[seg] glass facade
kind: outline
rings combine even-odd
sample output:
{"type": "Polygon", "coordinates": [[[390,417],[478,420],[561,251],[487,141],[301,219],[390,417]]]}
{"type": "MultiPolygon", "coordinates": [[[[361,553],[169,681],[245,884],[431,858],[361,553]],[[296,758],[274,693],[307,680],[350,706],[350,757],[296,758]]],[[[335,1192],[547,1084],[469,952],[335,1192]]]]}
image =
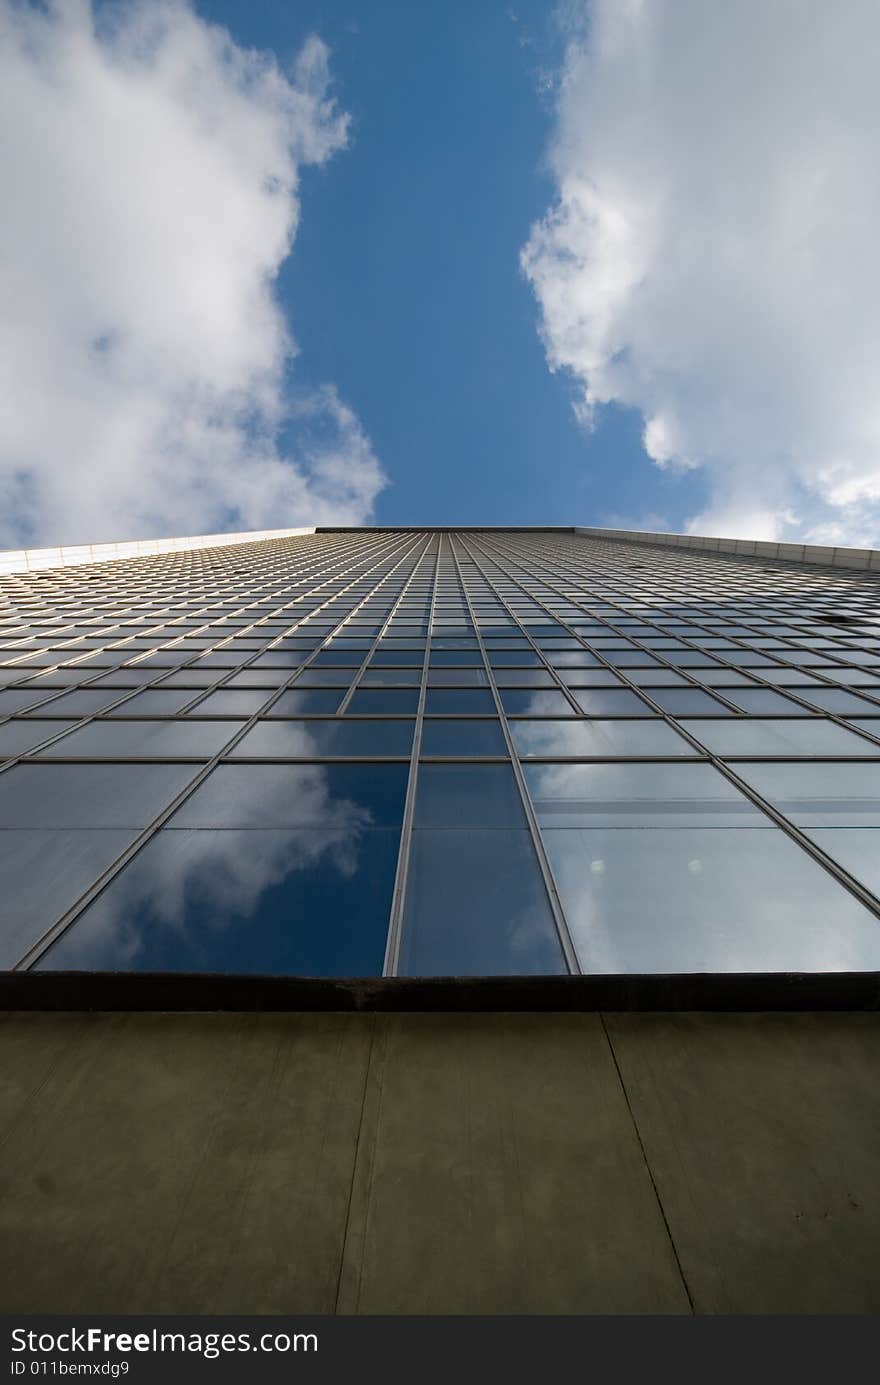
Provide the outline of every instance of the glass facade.
{"type": "Polygon", "coordinates": [[[0,630],[0,967],[11,969],[226,973],[338,977],[878,971],[880,967],[880,618],[874,574],[546,530],[336,530],[3,576],[0,630]]]}

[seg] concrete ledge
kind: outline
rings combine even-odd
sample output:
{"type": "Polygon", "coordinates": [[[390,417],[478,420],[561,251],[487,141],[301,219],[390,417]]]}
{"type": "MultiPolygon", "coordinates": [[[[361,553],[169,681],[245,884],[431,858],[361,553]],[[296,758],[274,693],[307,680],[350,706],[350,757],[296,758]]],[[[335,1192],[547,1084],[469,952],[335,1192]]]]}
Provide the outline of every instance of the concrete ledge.
{"type": "Polygon", "coordinates": [[[552,976],[548,977],[317,978],[235,975],[23,971],[0,973],[0,1010],[91,1012],[327,1012],[398,1013],[662,1011],[875,1011],[880,1009],[880,973],[872,972],[552,976]]]}

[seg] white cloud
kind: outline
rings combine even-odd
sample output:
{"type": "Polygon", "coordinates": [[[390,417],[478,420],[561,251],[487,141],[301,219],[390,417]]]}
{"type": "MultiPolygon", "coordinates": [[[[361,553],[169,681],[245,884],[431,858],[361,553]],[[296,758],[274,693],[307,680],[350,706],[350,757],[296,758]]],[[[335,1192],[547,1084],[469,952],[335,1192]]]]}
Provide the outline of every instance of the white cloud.
{"type": "Polygon", "coordinates": [[[693,532],[880,543],[880,179],[877,158],[880,100],[876,55],[880,47],[880,9],[875,0],[772,0],[593,0],[588,19],[583,3],[568,9],[569,33],[551,157],[559,198],[531,235],[521,260],[541,306],[548,363],[573,373],[580,387],[578,413],[589,424],[597,407],[612,400],[641,410],[647,452],[664,469],[704,467],[711,500],[688,524],[693,532]]]}
{"type": "Polygon", "coordinates": [[[293,243],[299,215],[299,175],[304,164],[322,164],[347,143],[347,120],[328,95],[328,51],[318,38],[309,38],[288,74],[269,56],[237,47],[228,34],[174,0],[137,0],[92,11],[87,0],[59,0],[46,8],[0,0],[0,158],[4,211],[0,227],[0,515],[0,542],[79,541],[364,520],[385,479],[357,420],[331,387],[295,397],[293,428],[285,371],[295,348],[275,291],[275,277],[293,243]],[[279,443],[284,428],[295,440],[292,456],[279,443]]]}

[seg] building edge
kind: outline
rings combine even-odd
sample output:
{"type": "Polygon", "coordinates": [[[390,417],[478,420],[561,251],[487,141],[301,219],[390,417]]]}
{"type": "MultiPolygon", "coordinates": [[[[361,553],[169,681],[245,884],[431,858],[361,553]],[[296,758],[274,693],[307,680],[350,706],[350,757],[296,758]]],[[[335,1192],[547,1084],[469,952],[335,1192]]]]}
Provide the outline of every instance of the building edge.
{"type": "Polygon", "coordinates": [[[315,533],[315,527],[297,527],[268,530],[144,540],[12,550],[0,550],[0,575],[106,562],[123,559],[214,547],[222,547],[265,540],[311,535],[315,533]]]}
{"type": "Polygon", "coordinates": [[[576,526],[574,532],[584,536],[752,557],[773,559],[790,562],[850,568],[866,571],[880,572],[880,550],[852,547],[816,545],[703,536],[656,531],[632,531],[608,528],[576,526]]]}

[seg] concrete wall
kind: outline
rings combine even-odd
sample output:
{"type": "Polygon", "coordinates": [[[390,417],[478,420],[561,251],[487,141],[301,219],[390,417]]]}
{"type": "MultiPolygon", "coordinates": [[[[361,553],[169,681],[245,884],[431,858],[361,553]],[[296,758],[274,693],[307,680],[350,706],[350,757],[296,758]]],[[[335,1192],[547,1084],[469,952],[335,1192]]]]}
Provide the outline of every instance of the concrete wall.
{"type": "Polygon", "coordinates": [[[0,1021],[0,1306],[4,1312],[527,1313],[871,1313],[880,1309],[880,1017],[868,1014],[627,1014],[241,1015],[8,1013],[0,1021]]]}

